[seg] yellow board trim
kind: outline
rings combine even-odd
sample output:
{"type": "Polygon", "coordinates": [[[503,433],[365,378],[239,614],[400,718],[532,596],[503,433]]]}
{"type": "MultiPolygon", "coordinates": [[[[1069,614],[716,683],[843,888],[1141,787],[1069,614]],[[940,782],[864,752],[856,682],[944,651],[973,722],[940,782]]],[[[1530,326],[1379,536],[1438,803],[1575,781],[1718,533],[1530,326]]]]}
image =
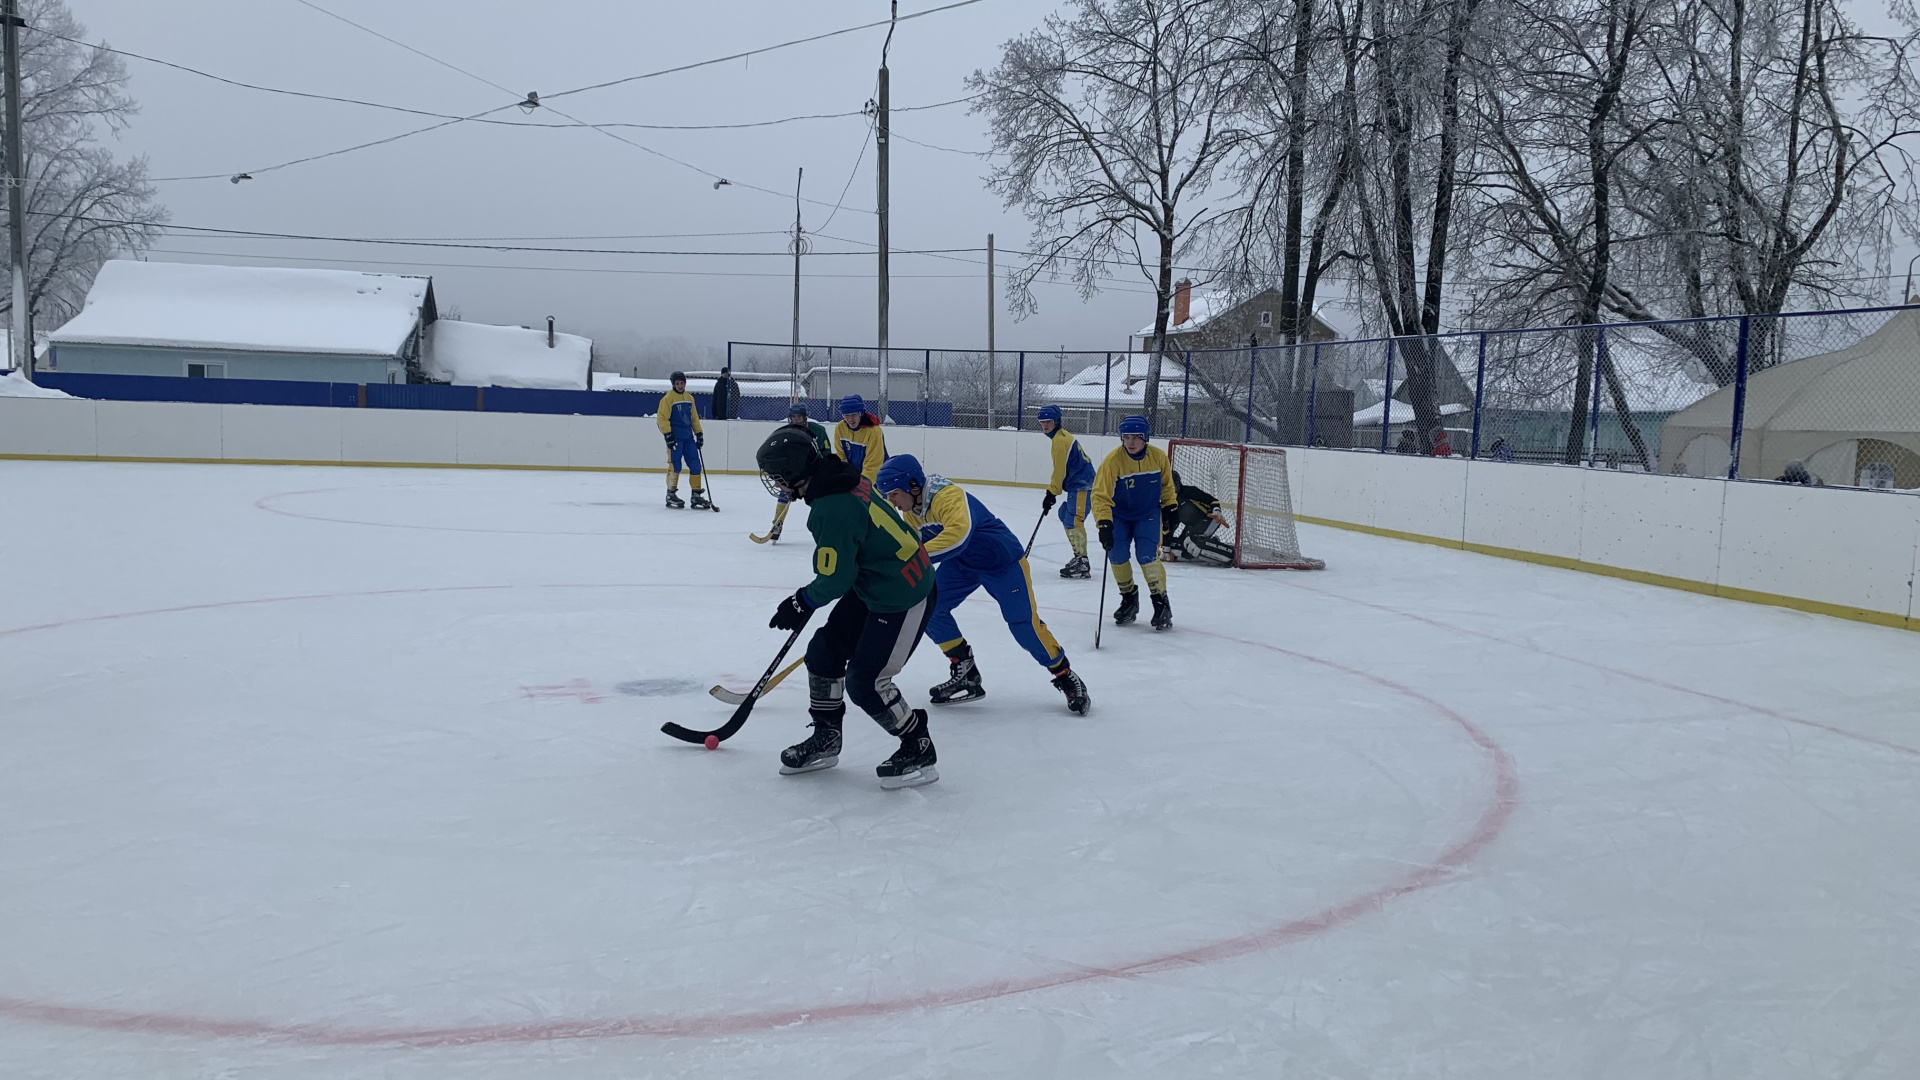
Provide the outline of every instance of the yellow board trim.
{"type": "Polygon", "coordinates": [[[1306,515],[1296,515],[1297,521],[1345,530],[1531,563],[1739,601],[1779,607],[1854,621],[1920,632],[1920,619],[1879,611],[1629,569],[1565,557],[1358,524],[1306,515]]]}

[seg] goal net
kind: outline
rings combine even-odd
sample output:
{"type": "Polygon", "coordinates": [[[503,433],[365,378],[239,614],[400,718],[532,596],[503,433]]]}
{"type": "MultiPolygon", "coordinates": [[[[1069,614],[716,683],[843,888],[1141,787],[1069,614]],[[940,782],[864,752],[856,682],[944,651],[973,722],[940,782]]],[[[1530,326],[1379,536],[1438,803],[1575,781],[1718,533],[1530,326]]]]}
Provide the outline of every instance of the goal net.
{"type": "Polygon", "coordinates": [[[1306,557],[1300,551],[1292,508],[1284,449],[1175,438],[1168,441],[1172,467],[1184,484],[1203,489],[1219,501],[1226,523],[1211,538],[1232,549],[1232,566],[1251,569],[1324,569],[1323,561],[1306,557]]]}

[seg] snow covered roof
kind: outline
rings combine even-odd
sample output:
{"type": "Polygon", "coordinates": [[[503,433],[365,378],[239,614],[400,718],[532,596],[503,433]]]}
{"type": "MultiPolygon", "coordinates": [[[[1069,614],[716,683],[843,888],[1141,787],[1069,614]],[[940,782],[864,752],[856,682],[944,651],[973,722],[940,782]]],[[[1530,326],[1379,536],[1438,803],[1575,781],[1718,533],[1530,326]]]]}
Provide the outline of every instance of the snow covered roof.
{"type": "MultiPolygon", "coordinates": [[[[1143,400],[1145,382],[1150,370],[1151,358],[1147,353],[1114,354],[1111,361],[1090,365],[1059,384],[1044,384],[1033,387],[1033,392],[1038,400],[1057,404],[1097,406],[1110,401],[1114,405],[1143,400]],[[1107,388],[1111,383],[1111,398],[1107,388]]],[[[1178,386],[1184,377],[1184,370],[1178,361],[1170,357],[1162,357],[1160,367],[1164,395],[1166,386],[1178,386]]]]}
{"type": "MultiPolygon", "coordinates": [[[[638,378],[615,376],[607,376],[597,381],[595,389],[616,391],[664,393],[671,390],[671,381],[663,378],[638,378]]],[[[738,397],[787,399],[792,396],[789,380],[784,376],[779,382],[758,381],[737,383],[738,397]]],[[[712,394],[715,378],[699,378],[690,376],[687,381],[687,392],[697,395],[712,394]]]]}
{"type": "MultiPolygon", "coordinates": [[[[1211,320],[1234,309],[1252,297],[1248,296],[1236,298],[1229,294],[1214,292],[1191,296],[1188,321],[1177,325],[1169,325],[1168,334],[1187,334],[1200,330],[1211,320]]],[[[1321,301],[1314,306],[1313,317],[1338,336],[1344,338],[1352,337],[1360,322],[1355,313],[1332,301],[1321,301]]],[[[1151,338],[1154,332],[1153,322],[1149,322],[1146,326],[1135,332],[1136,337],[1151,338]]]]}
{"type": "MultiPolygon", "coordinates": [[[[1412,405],[1395,399],[1388,415],[1388,426],[1413,424],[1417,417],[1412,405]]],[[[1382,406],[1386,403],[1376,403],[1353,413],[1353,424],[1357,427],[1377,427],[1381,424],[1382,406]]],[[[1437,406],[1437,413],[1443,417],[1463,414],[1470,411],[1468,406],[1455,403],[1444,403],[1437,406]]]]}
{"type": "Polygon", "coordinates": [[[326,269],[228,266],[113,260],[101,267],[80,314],[47,336],[55,344],[96,344],[388,357],[398,355],[432,301],[430,278],[326,269]]]}
{"type": "Polygon", "coordinates": [[[440,319],[429,326],[421,364],[428,375],[458,385],[587,390],[587,372],[591,356],[592,340],[578,335],[555,333],[553,348],[549,348],[545,330],[440,319]]]}

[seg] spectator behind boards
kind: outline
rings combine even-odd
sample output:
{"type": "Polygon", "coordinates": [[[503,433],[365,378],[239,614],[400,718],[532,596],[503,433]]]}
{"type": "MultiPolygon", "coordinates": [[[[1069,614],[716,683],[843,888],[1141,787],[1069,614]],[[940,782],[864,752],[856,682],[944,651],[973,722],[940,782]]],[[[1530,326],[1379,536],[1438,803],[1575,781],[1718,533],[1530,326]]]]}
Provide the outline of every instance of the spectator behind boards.
{"type": "Polygon", "coordinates": [[[711,397],[711,415],[714,420],[737,419],[737,406],[739,395],[738,382],[731,377],[730,366],[724,366],[713,386],[711,397]]]}

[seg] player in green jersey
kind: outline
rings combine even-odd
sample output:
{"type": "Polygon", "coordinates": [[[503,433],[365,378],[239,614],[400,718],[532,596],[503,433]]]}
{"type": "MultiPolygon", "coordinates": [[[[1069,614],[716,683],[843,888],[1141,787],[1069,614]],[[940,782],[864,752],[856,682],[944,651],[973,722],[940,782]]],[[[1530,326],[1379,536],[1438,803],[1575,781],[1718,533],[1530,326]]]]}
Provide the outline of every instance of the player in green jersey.
{"type": "Polygon", "coordinates": [[[817,607],[834,604],[825,624],[811,637],[806,654],[813,734],[782,753],[782,773],[806,773],[838,764],[846,695],[900,741],[898,750],[876,769],[884,789],[926,784],[939,778],[925,710],[909,708],[893,679],[903,668],[924,631],[935,605],[935,579],[924,547],[892,506],[875,494],[859,470],[836,456],[822,455],[809,432],[784,425],[768,437],[756,454],[768,490],[806,500],[809,529],[815,539],[814,580],[782,601],[768,625],[781,629],[799,629],[817,607]]]}

